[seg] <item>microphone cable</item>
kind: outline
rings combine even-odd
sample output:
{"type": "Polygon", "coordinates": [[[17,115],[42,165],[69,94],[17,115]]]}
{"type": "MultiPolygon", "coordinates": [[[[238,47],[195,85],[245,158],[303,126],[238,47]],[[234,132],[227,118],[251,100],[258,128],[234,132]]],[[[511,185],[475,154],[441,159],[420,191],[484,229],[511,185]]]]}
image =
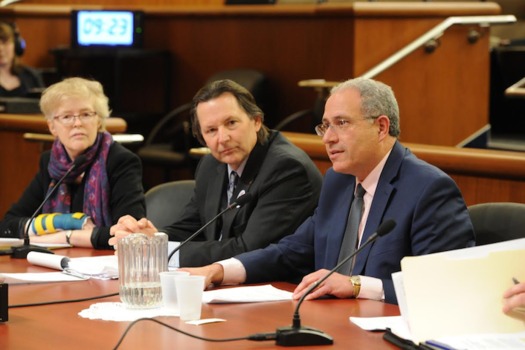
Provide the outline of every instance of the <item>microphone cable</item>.
{"type": "Polygon", "coordinates": [[[259,341],[274,340],[276,339],[276,333],[258,333],[247,336],[230,338],[223,338],[219,339],[215,338],[209,338],[196,335],[190,333],[177,328],[159,320],[154,318],[140,318],[135,320],[129,324],[124,332],[113,349],[115,350],[118,349],[133,326],[139,322],[145,321],[149,321],[153,322],[170,329],[174,331],[196,339],[205,341],[214,342],[225,342],[245,340],[259,341]]]}
{"type": "Polygon", "coordinates": [[[117,291],[116,293],[112,293],[103,295],[74,299],[58,300],[54,301],[40,302],[36,303],[20,304],[8,305],[8,308],[19,308],[26,307],[39,306],[48,305],[59,304],[70,303],[86,301],[99,299],[109,297],[120,295],[117,291]]]}

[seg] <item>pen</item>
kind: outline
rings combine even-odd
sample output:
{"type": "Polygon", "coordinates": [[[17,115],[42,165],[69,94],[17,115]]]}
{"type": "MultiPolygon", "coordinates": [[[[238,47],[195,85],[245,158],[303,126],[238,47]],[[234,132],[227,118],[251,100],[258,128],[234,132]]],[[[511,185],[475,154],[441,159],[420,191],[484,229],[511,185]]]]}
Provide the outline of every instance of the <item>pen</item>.
{"type": "Polygon", "coordinates": [[[429,346],[437,349],[450,350],[456,350],[453,347],[441,342],[434,340],[429,340],[425,341],[425,344],[429,346]]]}
{"type": "Polygon", "coordinates": [[[64,269],[62,272],[65,274],[73,276],[84,280],[90,278],[81,273],[73,270],[71,269],[64,269]]]}

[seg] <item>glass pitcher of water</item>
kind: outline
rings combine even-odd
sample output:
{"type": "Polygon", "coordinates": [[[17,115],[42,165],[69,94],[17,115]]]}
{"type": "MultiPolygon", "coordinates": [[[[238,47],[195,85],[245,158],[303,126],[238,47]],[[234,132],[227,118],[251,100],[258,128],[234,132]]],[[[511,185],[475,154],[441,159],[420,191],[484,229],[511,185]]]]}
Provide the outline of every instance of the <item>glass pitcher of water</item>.
{"type": "Polygon", "coordinates": [[[162,298],[160,278],[159,273],[168,270],[167,254],[168,246],[168,236],[162,232],[158,232],[153,235],[148,235],[141,233],[137,233],[131,234],[119,240],[118,245],[118,255],[120,294],[121,300],[126,307],[131,308],[153,308],[162,306],[162,298]]]}

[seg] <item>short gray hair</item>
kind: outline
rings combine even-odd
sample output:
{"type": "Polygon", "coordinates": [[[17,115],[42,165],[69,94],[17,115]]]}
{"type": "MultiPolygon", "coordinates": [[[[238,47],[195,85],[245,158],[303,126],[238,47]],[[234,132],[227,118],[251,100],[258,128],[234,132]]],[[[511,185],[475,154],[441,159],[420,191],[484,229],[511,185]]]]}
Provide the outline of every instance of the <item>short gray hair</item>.
{"type": "Polygon", "coordinates": [[[390,121],[389,135],[396,137],[398,137],[400,133],[399,116],[399,107],[393,91],[391,87],[381,82],[372,79],[364,78],[354,78],[356,79],[351,79],[334,86],[331,90],[331,95],[345,89],[355,89],[360,93],[361,99],[361,111],[364,117],[376,118],[383,114],[388,117],[390,121]]]}

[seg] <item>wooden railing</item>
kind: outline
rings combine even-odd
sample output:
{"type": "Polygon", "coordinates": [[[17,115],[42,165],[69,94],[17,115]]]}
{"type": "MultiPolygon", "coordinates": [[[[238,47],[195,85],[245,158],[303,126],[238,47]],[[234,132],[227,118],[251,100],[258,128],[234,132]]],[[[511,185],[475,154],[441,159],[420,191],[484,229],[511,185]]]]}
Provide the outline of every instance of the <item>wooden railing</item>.
{"type": "MultiPolygon", "coordinates": [[[[488,202],[518,202],[525,203],[525,153],[478,149],[472,149],[409,143],[402,143],[407,147],[419,158],[443,170],[455,180],[462,192],[467,205],[488,202]]],[[[284,134],[288,139],[306,152],[312,159],[323,174],[331,165],[321,138],[316,135],[284,132],[284,134]]]]}

